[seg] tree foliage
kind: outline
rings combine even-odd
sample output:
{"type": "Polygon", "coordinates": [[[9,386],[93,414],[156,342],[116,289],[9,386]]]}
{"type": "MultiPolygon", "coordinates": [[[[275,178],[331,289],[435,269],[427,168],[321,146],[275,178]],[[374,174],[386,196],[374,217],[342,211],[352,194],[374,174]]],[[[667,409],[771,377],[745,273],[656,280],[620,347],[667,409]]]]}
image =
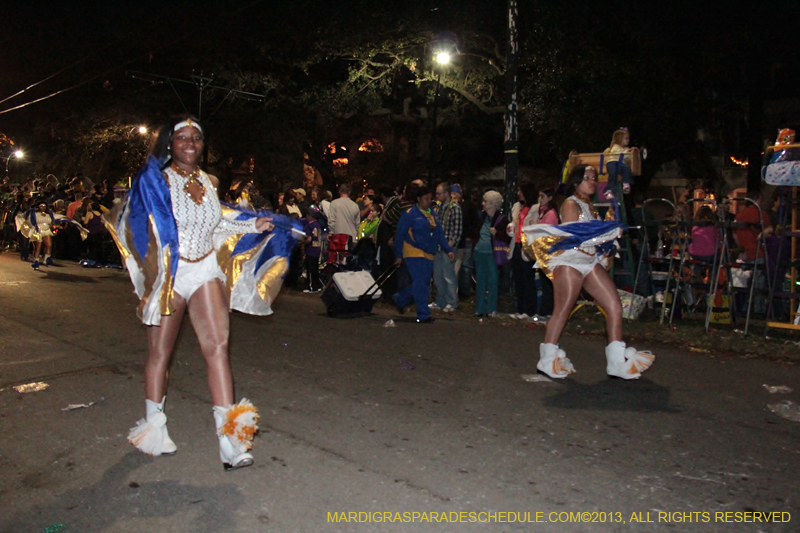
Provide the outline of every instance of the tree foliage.
{"type": "MultiPolygon", "coordinates": [[[[63,86],[90,78],[85,86],[22,111],[14,134],[22,130],[39,170],[64,175],[80,170],[116,178],[128,175],[142,155],[141,138],[125,133],[142,122],[152,127],[174,112],[197,112],[198,91],[192,85],[147,82],[125,75],[130,69],[186,79],[193,73],[213,74],[217,85],[266,95],[262,101],[243,100],[218,89],[204,91],[203,118],[209,130],[209,160],[221,177],[254,158],[253,178],[270,189],[300,184],[304,152],[331,188],[341,179],[399,182],[431,170],[472,173],[478,168],[501,164],[507,44],[506,0],[380,3],[355,0],[324,3],[312,0],[282,3],[213,3],[182,11],[177,5],[122,7],[109,4],[87,18],[89,25],[112,19],[114,26],[70,40],[64,31],[79,15],[62,8],[49,28],[66,54],[41,61],[52,72],[93,48],[90,57],[63,86]],[[333,142],[348,149],[350,173],[342,173],[328,147],[333,142]],[[357,151],[365,140],[378,140],[384,149],[380,154],[357,151]],[[440,50],[451,52],[452,64],[437,67],[432,58],[440,50]],[[142,31],[136,17],[147,18],[146,31],[142,31]]],[[[684,171],[699,178],[714,172],[711,158],[754,144],[743,139],[751,94],[763,77],[763,30],[731,9],[721,13],[709,6],[679,1],[666,5],[618,0],[603,2],[520,1],[520,155],[522,164],[550,170],[554,176],[570,150],[598,151],[608,146],[613,130],[627,125],[634,144],[650,148],[649,172],[667,160],[678,158],[684,171]],[[695,140],[701,128],[713,142],[695,140]]],[[[23,16],[9,28],[24,37],[26,24],[23,16]]],[[[789,72],[773,59],[767,72],[789,72]]],[[[771,80],[764,93],[791,83],[771,80]]],[[[25,65],[17,65],[15,83],[21,85],[25,65]]],[[[30,48],[42,55],[46,47],[38,40],[30,48]]],[[[777,42],[785,42],[792,32],[782,32],[777,42]]]]}

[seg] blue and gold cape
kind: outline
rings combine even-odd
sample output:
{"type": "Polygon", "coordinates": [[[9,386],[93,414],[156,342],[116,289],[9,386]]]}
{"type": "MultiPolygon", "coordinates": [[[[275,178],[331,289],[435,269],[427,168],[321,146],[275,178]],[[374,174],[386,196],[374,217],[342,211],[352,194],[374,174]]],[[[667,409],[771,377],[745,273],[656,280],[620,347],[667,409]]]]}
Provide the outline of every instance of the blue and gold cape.
{"type": "MultiPolygon", "coordinates": [[[[137,313],[146,325],[159,325],[161,315],[172,315],[174,295],[173,287],[179,259],[178,229],[173,213],[169,187],[162,173],[163,162],[151,156],[145,165],[138,173],[124,201],[104,216],[104,222],[115,241],[128,270],[140,303],[137,313]]],[[[272,218],[275,227],[271,232],[240,234],[226,232],[220,226],[214,231],[213,240],[218,264],[227,277],[226,288],[229,294],[230,309],[256,315],[268,315],[272,313],[271,305],[279,292],[284,276],[288,269],[288,259],[298,239],[304,235],[299,223],[291,218],[266,211],[248,211],[221,202],[222,217],[232,220],[247,220],[267,216],[272,218]]]]}
{"type": "Polygon", "coordinates": [[[521,237],[524,252],[531,258],[536,260],[535,268],[541,268],[549,277],[552,272],[551,263],[558,263],[555,259],[569,250],[574,250],[583,245],[594,246],[597,258],[606,257],[614,253],[615,241],[627,226],[619,222],[593,220],[584,222],[570,222],[559,225],[539,224],[533,224],[522,228],[521,237]]]}

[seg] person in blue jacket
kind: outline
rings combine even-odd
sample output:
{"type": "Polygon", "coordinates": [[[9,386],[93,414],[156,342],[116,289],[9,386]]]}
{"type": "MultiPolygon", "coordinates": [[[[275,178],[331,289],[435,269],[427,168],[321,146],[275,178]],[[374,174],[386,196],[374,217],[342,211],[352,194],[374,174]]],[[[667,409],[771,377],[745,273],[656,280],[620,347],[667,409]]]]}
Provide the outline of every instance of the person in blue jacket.
{"type": "Polygon", "coordinates": [[[404,261],[412,279],[412,284],[394,295],[394,301],[402,315],[405,307],[415,302],[417,311],[417,323],[432,323],[428,301],[435,254],[439,248],[446,252],[451,263],[456,258],[435,215],[429,211],[432,201],[432,193],[427,187],[420,187],[416,194],[417,203],[401,215],[394,240],[395,254],[397,258],[395,265],[404,261]]]}

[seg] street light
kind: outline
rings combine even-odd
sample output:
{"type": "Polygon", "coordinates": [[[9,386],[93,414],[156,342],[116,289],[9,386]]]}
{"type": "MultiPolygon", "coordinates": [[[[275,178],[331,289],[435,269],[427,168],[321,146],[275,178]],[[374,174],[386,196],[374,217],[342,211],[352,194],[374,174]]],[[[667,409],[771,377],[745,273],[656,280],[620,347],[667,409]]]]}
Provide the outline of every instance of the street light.
{"type": "Polygon", "coordinates": [[[9,166],[9,161],[11,157],[15,157],[18,159],[20,159],[24,157],[24,152],[20,150],[14,151],[11,155],[4,157],[5,161],[5,176],[8,176],[9,169],[8,164],[9,166]]]}
{"type": "Polygon", "coordinates": [[[143,126],[141,126],[138,128],[138,132],[143,135],[147,134],[148,132],[148,131],[147,127],[143,126]]]}
{"type": "MultiPolygon", "coordinates": [[[[445,51],[440,51],[435,54],[434,59],[439,65],[439,72],[437,77],[434,95],[432,115],[432,127],[430,140],[435,149],[437,142],[436,138],[437,120],[438,100],[440,88],[440,81],[442,72],[444,68],[450,61],[450,54],[445,51]]],[[[434,167],[437,161],[433,161],[433,149],[429,147],[429,154],[434,167]]]]}

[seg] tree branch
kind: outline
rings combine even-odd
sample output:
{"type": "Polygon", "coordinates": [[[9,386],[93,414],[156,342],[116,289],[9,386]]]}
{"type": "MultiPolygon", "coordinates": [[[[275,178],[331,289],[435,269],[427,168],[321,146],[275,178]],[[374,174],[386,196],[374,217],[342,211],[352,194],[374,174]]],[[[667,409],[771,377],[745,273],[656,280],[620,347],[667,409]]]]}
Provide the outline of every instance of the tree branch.
{"type": "Polygon", "coordinates": [[[467,91],[456,86],[450,85],[445,82],[441,82],[441,85],[456,92],[478,108],[483,112],[487,114],[496,114],[505,112],[505,106],[494,106],[490,107],[485,105],[481,100],[467,91]]]}

